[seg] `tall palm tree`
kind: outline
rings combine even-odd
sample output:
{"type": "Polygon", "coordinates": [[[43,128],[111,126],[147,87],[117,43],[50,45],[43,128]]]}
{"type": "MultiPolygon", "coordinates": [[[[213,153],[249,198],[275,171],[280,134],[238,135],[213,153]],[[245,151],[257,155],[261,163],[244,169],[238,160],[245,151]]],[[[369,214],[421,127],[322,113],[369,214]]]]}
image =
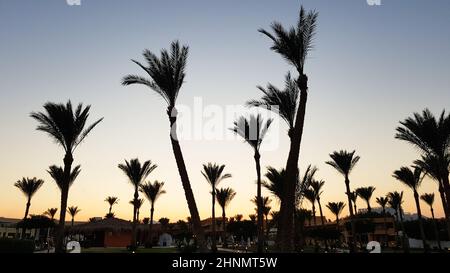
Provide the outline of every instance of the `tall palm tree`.
{"type": "Polygon", "coordinates": [[[140,185],[140,190],[146,197],[150,203],[151,205],[150,213],[149,230],[149,234],[147,242],[150,247],[152,246],[152,232],[154,213],[154,206],[156,201],[161,195],[167,193],[165,192],[167,191],[163,190],[164,182],[154,181],[154,183],[149,182],[140,185]]]}
{"type": "Polygon", "coordinates": [[[412,170],[407,167],[402,167],[398,170],[394,171],[393,177],[395,178],[411,189],[413,191],[416,208],[419,220],[419,225],[420,233],[422,238],[424,249],[427,250],[426,238],[425,235],[422,216],[421,211],[419,199],[418,189],[420,186],[423,179],[422,173],[422,169],[416,167],[412,170]]]}
{"type": "Polygon", "coordinates": [[[360,158],[359,156],[355,156],[355,151],[349,152],[344,150],[338,151],[340,152],[334,151],[330,156],[333,161],[327,161],[326,163],[334,168],[345,177],[346,194],[348,199],[348,203],[350,218],[350,220],[352,235],[349,240],[350,250],[352,253],[354,250],[354,237],[356,234],[355,226],[352,220],[354,215],[351,197],[350,183],[349,176],[352,170],[353,170],[360,158]]]}
{"type": "Polygon", "coordinates": [[[117,197],[112,196],[108,196],[104,201],[108,203],[109,205],[109,214],[113,213],[112,212],[112,209],[113,205],[118,204],[119,198],[117,197]]]}
{"type": "Polygon", "coordinates": [[[179,41],[174,41],[171,45],[170,53],[165,49],[161,50],[161,57],[157,56],[149,50],[145,50],[143,54],[148,66],[145,66],[139,62],[134,60],[133,61],[148,74],[149,78],[133,75],[124,76],[122,83],[124,85],[140,84],[148,87],[162,97],[167,103],[167,113],[171,126],[170,138],[174,155],[192,220],[193,227],[193,231],[196,236],[197,242],[203,251],[206,246],[203,229],[201,225],[200,218],[194,196],[191,186],[183,156],[176,132],[177,126],[176,122],[178,113],[176,107],[176,101],[180,90],[184,81],[188,50],[188,46],[180,46],[179,41]]]}
{"type": "MultiPolygon", "coordinates": [[[[257,192],[258,200],[262,200],[261,189],[262,182],[261,179],[260,153],[259,151],[263,140],[273,120],[274,119],[268,119],[265,123],[262,117],[259,113],[258,115],[252,115],[248,118],[241,116],[238,120],[234,122],[234,126],[231,130],[236,134],[243,138],[245,142],[251,146],[254,152],[254,157],[256,166],[257,180],[257,192]]],[[[258,253],[262,253],[264,245],[263,217],[263,207],[261,203],[258,206],[257,232],[258,234],[258,253]]]]}
{"type": "Polygon", "coordinates": [[[426,156],[435,156],[437,170],[436,174],[441,180],[442,186],[445,192],[446,197],[447,217],[447,224],[450,228],[450,188],[449,175],[450,137],[450,114],[446,114],[445,109],[437,119],[428,108],[419,113],[414,113],[413,117],[409,117],[400,122],[401,126],[397,127],[395,138],[406,141],[416,147],[426,156]]]}
{"type": "Polygon", "coordinates": [[[312,207],[312,217],[314,225],[315,227],[316,225],[316,208],[315,210],[316,195],[313,189],[309,188],[304,191],[304,198],[308,200],[311,203],[312,207]]]}
{"type": "Polygon", "coordinates": [[[394,209],[396,216],[397,220],[399,220],[401,226],[402,236],[402,243],[405,253],[409,253],[409,244],[407,240],[404,226],[403,215],[403,211],[402,207],[403,201],[403,191],[399,192],[396,191],[387,193],[388,203],[392,209],[394,209]]]}
{"type": "Polygon", "coordinates": [[[77,206],[71,206],[67,208],[67,211],[70,215],[72,217],[71,221],[71,225],[73,228],[75,216],[81,211],[77,206]]]}
{"type": "MultiPolygon", "coordinates": [[[[146,161],[141,165],[140,161],[136,158],[129,161],[125,160],[125,164],[119,164],[118,166],[128,178],[130,182],[134,188],[134,196],[133,200],[137,201],[139,197],[138,190],[139,192],[139,187],[153,170],[158,166],[150,161],[151,160],[146,161]]],[[[136,202],[133,205],[133,214],[132,231],[132,235],[131,244],[135,249],[136,245],[136,241],[137,211],[136,202]]]]}
{"type": "Polygon", "coordinates": [[[37,130],[45,132],[57,143],[65,150],[63,175],[60,186],[61,192],[61,202],[59,222],[55,245],[55,252],[59,253],[63,252],[63,246],[65,219],[69,189],[71,180],[72,171],[73,155],[76,149],[83,141],[96,125],[100,123],[104,118],[98,120],[89,126],[86,123],[89,116],[90,106],[83,107],[80,103],[74,111],[70,100],[65,104],[57,104],[49,102],[44,105],[45,112],[33,112],[29,115],[38,122],[37,130]]]}
{"type": "Polygon", "coordinates": [[[206,180],[212,188],[211,192],[212,196],[212,243],[211,247],[213,252],[217,252],[216,241],[216,228],[215,209],[216,193],[216,189],[219,183],[223,180],[231,177],[231,174],[227,173],[223,173],[225,165],[221,165],[209,163],[207,164],[203,164],[203,171],[200,171],[206,180]]]}
{"type": "Polygon", "coordinates": [[[23,219],[26,219],[28,215],[30,206],[31,206],[31,200],[34,195],[44,183],[44,181],[35,177],[33,178],[21,178],[23,179],[17,181],[14,185],[16,187],[26,196],[27,200],[25,211],[25,214],[23,219]]]}
{"type": "Polygon", "coordinates": [[[354,209],[354,213],[357,214],[358,214],[357,206],[356,202],[358,197],[357,193],[354,191],[350,193],[350,200],[352,201],[354,209]]]}
{"type": "Polygon", "coordinates": [[[346,205],[342,202],[330,202],[327,204],[327,208],[334,214],[336,218],[337,225],[338,231],[339,229],[339,216],[343,210],[345,206],[346,205]]]}
{"type": "Polygon", "coordinates": [[[271,49],[282,56],[288,63],[294,66],[298,73],[298,77],[296,81],[297,86],[300,91],[300,96],[298,106],[287,110],[297,109],[294,115],[290,115],[294,121],[292,130],[290,130],[290,149],[286,165],[286,190],[280,206],[280,222],[277,236],[277,240],[282,251],[292,251],[294,246],[293,244],[294,232],[293,220],[295,209],[295,184],[298,173],[298,163],[305,116],[308,92],[308,78],[304,73],[304,65],[308,53],[313,47],[313,39],[315,35],[318,13],[314,11],[307,12],[301,7],[298,21],[296,26],[286,30],[279,22],[274,22],[272,25],[273,34],[263,29],[258,30],[268,37],[273,43],[271,49]]]}
{"type": "Polygon", "coordinates": [[[313,180],[310,185],[312,190],[313,190],[315,196],[315,200],[317,201],[319,207],[319,211],[321,219],[321,225],[323,226],[325,225],[324,220],[323,213],[320,200],[320,197],[322,193],[322,189],[325,183],[325,181],[321,180],[320,181],[316,180],[313,180]]]}
{"type": "Polygon", "coordinates": [[[356,189],[355,191],[357,196],[358,196],[365,201],[367,205],[367,209],[369,213],[371,213],[370,198],[371,200],[374,190],[375,192],[375,187],[371,186],[367,186],[369,187],[361,187],[356,189]]]}
{"type": "Polygon", "coordinates": [[[43,214],[50,217],[50,218],[53,222],[55,216],[58,209],[56,208],[50,208],[46,210],[43,214]]]}
{"type": "Polygon", "coordinates": [[[385,230],[385,239],[386,241],[385,243],[387,246],[388,242],[388,230],[386,218],[386,207],[389,201],[387,197],[377,197],[376,199],[376,203],[381,206],[382,210],[383,217],[385,230]]]}
{"type": "Polygon", "coordinates": [[[137,199],[133,199],[129,201],[129,205],[130,203],[135,209],[136,207],[136,221],[138,225],[140,222],[139,218],[140,214],[140,209],[142,206],[144,202],[144,200],[143,198],[139,198],[137,199]]]}
{"type": "Polygon", "coordinates": [[[439,233],[435,219],[433,206],[435,197],[434,193],[425,193],[420,196],[420,199],[426,203],[430,208],[432,217],[434,230],[436,239],[437,241],[438,247],[440,250],[442,249],[440,240],[439,233]]]}
{"type": "Polygon", "coordinates": [[[235,197],[236,193],[232,188],[219,188],[221,189],[217,189],[216,195],[216,199],[218,203],[221,207],[222,209],[222,220],[223,240],[225,248],[227,246],[226,233],[226,213],[225,209],[233,199],[235,197]]]}

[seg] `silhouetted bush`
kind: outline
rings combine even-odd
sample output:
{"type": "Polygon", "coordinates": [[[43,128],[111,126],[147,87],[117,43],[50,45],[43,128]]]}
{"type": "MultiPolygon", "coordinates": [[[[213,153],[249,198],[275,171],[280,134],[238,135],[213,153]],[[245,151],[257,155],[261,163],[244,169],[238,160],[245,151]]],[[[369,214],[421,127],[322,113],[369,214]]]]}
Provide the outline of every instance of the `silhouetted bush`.
{"type": "Polygon", "coordinates": [[[0,253],[33,253],[35,248],[35,244],[33,240],[25,240],[17,239],[5,238],[1,238],[0,241],[0,253]]]}

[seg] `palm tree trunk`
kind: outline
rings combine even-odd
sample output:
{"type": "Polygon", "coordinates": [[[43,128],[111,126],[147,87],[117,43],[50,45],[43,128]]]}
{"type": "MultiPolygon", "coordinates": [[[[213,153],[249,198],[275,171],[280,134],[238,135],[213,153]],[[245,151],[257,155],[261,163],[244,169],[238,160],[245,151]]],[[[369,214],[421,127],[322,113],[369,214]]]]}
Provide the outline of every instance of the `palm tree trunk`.
{"type": "Polygon", "coordinates": [[[357,207],[356,202],[353,202],[354,209],[354,213],[357,214],[357,207]]]}
{"type": "Polygon", "coordinates": [[[386,243],[386,247],[388,247],[389,242],[388,235],[388,228],[386,218],[387,220],[386,215],[386,211],[384,207],[383,208],[383,217],[385,218],[383,218],[385,230],[385,238],[386,242],[384,243],[386,243]]]}
{"type": "MultiPolygon", "coordinates": [[[[317,202],[318,202],[319,209],[321,220],[321,224],[323,229],[325,229],[325,225],[322,209],[320,201],[320,198],[317,198],[317,202]]],[[[325,244],[325,248],[328,252],[328,242],[325,238],[324,242],[325,244]]]]}
{"type": "Polygon", "coordinates": [[[421,237],[423,243],[424,251],[426,252],[428,251],[428,247],[426,242],[426,238],[424,230],[423,221],[419,200],[419,196],[417,191],[415,189],[414,191],[414,199],[416,204],[416,208],[418,216],[419,226],[421,237]]]}
{"type": "Polygon", "coordinates": [[[137,206],[136,206],[138,198],[138,189],[136,185],[134,194],[133,214],[132,229],[132,233],[131,244],[132,248],[136,248],[137,247],[136,242],[136,235],[137,217],[137,206]]]}
{"type": "Polygon", "coordinates": [[[400,205],[399,210],[399,215],[401,227],[402,233],[402,239],[404,251],[405,253],[409,253],[409,243],[407,239],[404,226],[403,217],[403,211],[400,205]]]}
{"type": "Polygon", "coordinates": [[[211,249],[213,253],[217,252],[216,239],[216,228],[215,209],[215,187],[213,184],[212,195],[212,242],[211,249]]]}
{"type": "Polygon", "coordinates": [[[67,206],[67,202],[69,189],[69,184],[71,172],[71,168],[73,161],[73,157],[71,152],[66,152],[64,159],[64,185],[62,185],[61,194],[61,200],[60,213],[59,222],[56,233],[55,244],[55,253],[64,253],[64,239],[65,219],[67,206]]]}
{"type": "Polygon", "coordinates": [[[199,244],[200,251],[206,251],[206,245],[204,233],[201,223],[193,192],[191,186],[187,172],[182,152],[178,140],[176,132],[176,122],[177,118],[176,109],[173,107],[169,106],[167,112],[170,122],[171,127],[170,138],[173,150],[174,155],[183,187],[191,216],[192,226],[194,235],[196,238],[198,246],[199,244]],[[175,112],[173,116],[172,117],[172,112],[175,112]]]}
{"type": "Polygon", "coordinates": [[[149,233],[147,243],[148,241],[148,246],[151,247],[152,247],[153,242],[152,237],[153,218],[154,216],[154,204],[152,201],[151,205],[150,216],[149,233]]]}
{"type": "MultiPolygon", "coordinates": [[[[345,175],[345,179],[346,193],[348,199],[349,209],[350,218],[351,230],[352,235],[349,240],[349,244],[350,252],[354,252],[355,251],[355,247],[354,243],[356,238],[356,228],[353,219],[354,214],[353,210],[352,201],[350,197],[351,196],[350,183],[348,176],[349,175],[345,175]]],[[[356,201],[355,203],[355,214],[356,212],[356,201]]]]}
{"type": "MultiPolygon", "coordinates": [[[[27,216],[28,216],[29,210],[31,203],[31,199],[29,196],[26,206],[25,214],[23,220],[26,220],[27,216]]],[[[22,228],[21,239],[24,239],[25,237],[26,231],[25,224],[22,228]]]]}
{"type": "Polygon", "coordinates": [[[315,205],[313,202],[312,207],[313,221],[315,227],[317,225],[316,218],[316,214],[315,205]]]}
{"type": "Polygon", "coordinates": [[[261,174],[260,159],[260,155],[259,153],[256,149],[254,157],[256,165],[257,179],[257,235],[258,239],[257,250],[258,253],[262,253],[264,248],[264,240],[263,219],[263,206],[262,202],[261,185],[261,174]]]}
{"type": "Polygon", "coordinates": [[[112,205],[110,205],[109,210],[109,214],[111,214],[112,209],[112,205]]]}
{"type": "Polygon", "coordinates": [[[226,234],[226,222],[225,222],[226,220],[225,207],[222,207],[222,221],[223,237],[222,235],[223,239],[223,247],[227,247],[226,234]]]}
{"type": "Polygon", "coordinates": [[[446,220],[447,230],[448,237],[450,238],[450,213],[447,207],[447,203],[448,199],[446,196],[444,186],[441,179],[438,181],[439,185],[439,190],[444,211],[446,220]]]}
{"type": "Polygon", "coordinates": [[[367,201],[367,208],[369,213],[371,213],[371,208],[370,203],[371,202],[367,201]]]}
{"type": "Polygon", "coordinates": [[[433,223],[433,226],[439,250],[442,250],[440,238],[438,229],[434,214],[434,211],[432,206],[430,206],[433,223]]]}
{"type": "Polygon", "coordinates": [[[290,133],[290,148],[286,166],[286,188],[283,193],[283,197],[281,200],[279,215],[280,213],[277,237],[277,241],[282,252],[292,252],[294,249],[294,243],[293,221],[295,206],[295,193],[296,181],[298,173],[298,164],[305,117],[308,92],[307,82],[308,80],[307,76],[303,74],[300,70],[299,77],[297,81],[297,84],[300,90],[300,98],[295,121],[294,127],[290,133]]]}

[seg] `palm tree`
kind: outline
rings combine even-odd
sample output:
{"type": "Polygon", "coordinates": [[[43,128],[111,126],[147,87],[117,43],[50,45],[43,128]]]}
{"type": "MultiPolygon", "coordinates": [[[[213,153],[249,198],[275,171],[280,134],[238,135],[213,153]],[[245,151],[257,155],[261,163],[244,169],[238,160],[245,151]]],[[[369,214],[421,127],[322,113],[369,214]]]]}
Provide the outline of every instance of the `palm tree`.
{"type": "Polygon", "coordinates": [[[330,202],[327,204],[327,208],[334,214],[336,218],[337,225],[338,231],[339,229],[339,216],[343,210],[345,206],[346,205],[342,202],[330,202]]]}
{"type": "Polygon", "coordinates": [[[177,137],[176,126],[177,117],[176,102],[178,95],[184,81],[185,75],[185,71],[188,53],[188,46],[181,46],[177,40],[171,43],[171,50],[170,54],[166,49],[161,50],[160,58],[148,50],[144,51],[143,55],[147,62],[147,66],[142,65],[140,62],[133,60],[136,64],[146,72],[150,78],[147,78],[135,75],[129,75],[124,77],[122,83],[124,85],[139,84],[147,86],[161,96],[168,103],[167,112],[171,129],[170,138],[179,173],[192,220],[194,234],[201,249],[206,247],[203,229],[200,222],[200,218],[184,160],[180,145],[177,137]]]}
{"type": "Polygon", "coordinates": [[[140,221],[139,218],[140,213],[140,209],[142,206],[144,202],[144,200],[143,198],[139,198],[137,199],[133,199],[129,201],[129,204],[136,208],[136,221],[139,225],[140,221]]]}
{"type": "Polygon", "coordinates": [[[322,193],[322,189],[325,183],[325,181],[321,180],[320,181],[316,180],[313,180],[311,183],[311,189],[313,190],[315,197],[315,199],[317,202],[318,203],[322,226],[324,226],[325,225],[324,220],[322,209],[320,201],[320,196],[322,193]]]}
{"type": "Polygon", "coordinates": [[[386,237],[385,239],[386,241],[385,243],[387,246],[388,242],[388,230],[386,218],[386,207],[389,201],[387,197],[377,197],[376,199],[376,203],[381,206],[382,210],[382,213],[384,218],[385,236],[386,237]]]}
{"type": "MultiPolygon", "coordinates": [[[[268,119],[265,123],[262,117],[259,113],[258,115],[252,115],[248,118],[241,116],[238,120],[234,122],[234,126],[231,130],[236,134],[243,138],[245,142],[251,146],[254,152],[254,157],[256,166],[257,180],[257,192],[258,200],[262,200],[261,189],[261,177],[260,154],[259,150],[263,140],[273,120],[274,119],[268,119]]],[[[258,253],[262,253],[264,245],[263,217],[263,207],[261,203],[258,206],[257,232],[258,230],[258,253]]]]}
{"type": "Polygon", "coordinates": [[[415,167],[413,171],[407,167],[402,167],[398,170],[394,171],[393,177],[395,178],[411,189],[413,190],[414,198],[417,212],[419,220],[419,224],[420,232],[422,238],[424,249],[427,250],[426,239],[423,224],[423,220],[421,212],[420,204],[419,199],[419,195],[417,190],[420,186],[423,179],[422,173],[422,169],[415,167]]]}
{"type": "Polygon", "coordinates": [[[223,243],[225,247],[227,246],[226,233],[226,215],[225,210],[226,208],[233,199],[235,197],[236,193],[232,188],[220,188],[222,189],[217,189],[216,195],[216,199],[219,205],[221,206],[222,210],[222,219],[223,239],[223,243]]]}
{"type": "MultiPolygon", "coordinates": [[[[271,208],[270,204],[272,200],[268,197],[264,197],[263,195],[261,203],[263,207],[263,214],[265,218],[266,234],[267,237],[269,232],[268,225],[268,217],[270,213],[272,206],[271,208]]],[[[259,210],[258,209],[258,197],[256,196],[251,200],[255,205],[256,206],[255,211],[259,210]]]]}
{"type": "Polygon", "coordinates": [[[295,184],[298,173],[298,162],[303,131],[308,91],[308,78],[304,73],[304,68],[305,60],[309,51],[313,48],[313,38],[315,34],[318,13],[314,11],[307,12],[301,7],[297,26],[286,30],[279,22],[274,22],[272,25],[273,34],[263,29],[258,30],[268,37],[273,43],[271,49],[282,56],[289,63],[295,67],[299,75],[296,81],[297,86],[300,91],[300,97],[298,107],[292,107],[286,110],[291,112],[296,108],[295,115],[289,114],[291,120],[294,120],[292,129],[289,134],[291,142],[290,149],[286,166],[286,190],[280,206],[280,223],[277,236],[277,240],[282,251],[292,251],[294,234],[293,220],[295,209],[295,184]]]}
{"type": "MultiPolygon", "coordinates": [[[[138,200],[139,196],[138,191],[141,184],[147,177],[157,166],[156,164],[152,164],[150,160],[144,162],[141,166],[140,160],[136,158],[129,161],[125,160],[125,164],[119,164],[118,168],[122,170],[127,177],[134,188],[134,201],[138,200]]],[[[137,221],[136,217],[137,213],[136,201],[133,204],[133,212],[132,235],[131,244],[135,249],[136,245],[136,229],[137,221]]]]}
{"type": "Polygon", "coordinates": [[[28,215],[30,206],[31,206],[31,200],[34,195],[44,183],[44,181],[35,177],[33,178],[21,178],[23,179],[17,181],[14,185],[16,187],[26,196],[27,200],[24,218],[22,219],[26,219],[28,215]]]}
{"type": "Polygon", "coordinates": [[[440,250],[442,249],[440,240],[439,236],[439,232],[437,226],[434,214],[433,205],[435,196],[434,193],[425,193],[420,196],[420,199],[426,203],[430,208],[432,217],[434,230],[436,239],[437,241],[438,247],[440,250]]]}
{"type": "Polygon", "coordinates": [[[427,108],[420,113],[414,113],[413,117],[409,117],[403,121],[400,122],[401,126],[397,127],[395,138],[406,141],[419,149],[423,155],[430,157],[435,157],[435,166],[437,171],[435,173],[439,178],[446,196],[446,203],[448,232],[450,237],[450,184],[449,180],[450,134],[450,114],[446,114],[444,109],[438,119],[427,108]]]}
{"type": "Polygon", "coordinates": [[[50,208],[46,210],[43,214],[47,216],[49,216],[52,221],[54,220],[54,216],[55,216],[58,209],[56,208],[50,208]]]}
{"type": "Polygon", "coordinates": [[[351,192],[350,195],[350,200],[352,201],[354,209],[354,213],[357,214],[358,214],[356,201],[357,201],[358,196],[356,192],[351,192]]]}
{"type": "Polygon", "coordinates": [[[144,184],[140,185],[140,190],[146,197],[149,201],[151,205],[150,214],[149,228],[148,245],[150,248],[152,245],[152,230],[153,224],[154,210],[154,206],[156,201],[161,195],[167,193],[165,192],[167,191],[163,190],[164,182],[155,181],[154,183],[148,182],[144,184]]]}
{"type": "Polygon", "coordinates": [[[113,205],[118,204],[119,198],[117,197],[112,196],[108,196],[104,201],[108,203],[109,205],[109,214],[113,213],[112,212],[112,209],[113,205]]]}
{"type": "Polygon", "coordinates": [[[33,112],[29,115],[39,122],[37,130],[45,132],[57,143],[65,150],[63,174],[60,186],[61,192],[61,202],[59,222],[56,239],[55,252],[59,253],[63,252],[63,246],[65,219],[69,189],[71,180],[73,156],[76,149],[93,129],[102,119],[98,120],[88,127],[86,123],[89,116],[90,106],[83,107],[80,103],[73,112],[71,101],[67,101],[66,105],[62,104],[57,104],[49,102],[43,105],[46,113],[40,112],[33,112]]]}
{"type": "Polygon", "coordinates": [[[371,212],[370,200],[372,196],[374,191],[375,191],[375,187],[371,186],[367,186],[369,187],[361,187],[356,189],[355,191],[357,196],[358,196],[365,201],[367,205],[367,209],[370,214],[371,212]]]}
{"type": "Polygon", "coordinates": [[[261,182],[263,187],[267,189],[271,194],[275,196],[277,200],[281,202],[283,190],[283,187],[285,179],[285,169],[281,169],[280,171],[272,167],[267,167],[267,171],[265,175],[265,177],[269,180],[267,181],[263,181],[261,182]]]}
{"type": "Polygon", "coordinates": [[[400,222],[402,233],[402,239],[403,243],[402,243],[405,253],[409,253],[409,246],[405,231],[403,219],[403,211],[402,207],[403,199],[403,191],[399,192],[395,191],[394,192],[390,192],[387,194],[388,202],[388,203],[392,209],[394,209],[396,216],[397,220],[401,221],[400,222]]]}
{"type": "MultiPolygon", "coordinates": [[[[297,182],[295,197],[295,202],[296,208],[298,208],[302,206],[302,202],[304,197],[304,194],[305,190],[309,188],[311,184],[318,169],[317,167],[310,164],[305,171],[305,172],[300,181],[297,182]]],[[[297,180],[299,180],[298,177],[297,180]]]]}
{"type": "Polygon", "coordinates": [[[316,211],[315,209],[316,195],[313,189],[309,188],[304,191],[304,198],[305,198],[311,203],[312,207],[312,217],[314,225],[315,227],[316,225],[316,211]]]}
{"type": "Polygon", "coordinates": [[[350,250],[352,253],[354,250],[354,237],[356,234],[355,226],[352,220],[354,214],[352,205],[350,185],[349,175],[353,169],[356,165],[360,158],[359,156],[355,156],[355,151],[349,152],[344,150],[338,151],[340,152],[334,151],[330,156],[333,161],[327,161],[326,163],[334,168],[345,177],[346,194],[348,199],[348,201],[351,227],[352,235],[349,240],[350,250]]]}
{"type": "Polygon", "coordinates": [[[74,223],[74,219],[77,214],[81,211],[77,206],[71,206],[67,208],[67,212],[69,213],[72,218],[71,221],[71,225],[73,228],[74,223]]]}
{"type": "Polygon", "coordinates": [[[231,174],[225,173],[224,175],[223,172],[225,165],[221,165],[209,163],[207,164],[203,164],[203,170],[201,173],[212,188],[211,195],[212,193],[212,243],[211,247],[213,252],[217,252],[216,241],[216,228],[215,209],[216,193],[216,189],[219,183],[223,180],[231,177],[231,174]]]}

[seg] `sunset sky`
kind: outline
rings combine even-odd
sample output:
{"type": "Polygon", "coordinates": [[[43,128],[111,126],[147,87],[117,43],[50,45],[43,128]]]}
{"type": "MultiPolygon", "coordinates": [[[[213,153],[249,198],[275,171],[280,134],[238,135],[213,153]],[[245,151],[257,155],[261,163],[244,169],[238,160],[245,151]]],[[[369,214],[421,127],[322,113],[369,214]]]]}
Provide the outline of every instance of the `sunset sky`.
{"type": "MultiPolygon", "coordinates": [[[[74,154],[75,164],[82,165],[82,172],[70,190],[68,205],[75,205],[81,208],[77,221],[105,215],[108,207],[104,197],[117,196],[120,200],[113,210],[118,218],[131,219],[133,188],[116,165],[137,156],[141,161],[150,160],[159,166],[148,179],[164,181],[167,193],[157,201],[154,218],[167,217],[173,221],[186,218],[189,214],[170,143],[165,102],[147,88],[139,86],[122,87],[120,81],[127,74],[144,74],[130,59],[142,60],[142,51],[146,48],[156,53],[176,39],[190,46],[186,78],[178,100],[179,105],[193,107],[195,100],[201,100],[204,108],[213,105],[219,109],[244,104],[247,100],[260,98],[261,92],[255,87],[270,82],[282,88],[285,75],[291,68],[279,55],[271,51],[269,39],[256,31],[259,27],[268,28],[275,19],[287,27],[296,23],[300,4],[320,12],[314,50],[308,58],[305,71],[309,77],[309,97],[299,166],[302,173],[309,163],[319,168],[316,178],[326,180],[322,201],[346,201],[344,179],[331,167],[325,164],[331,152],[342,149],[353,150],[362,158],[350,176],[352,188],[372,185],[376,187],[372,203],[375,208],[375,198],[394,190],[405,190],[405,210],[413,213],[415,209],[412,192],[392,177],[392,172],[402,166],[409,166],[419,155],[415,148],[393,137],[399,121],[427,107],[437,115],[450,105],[450,1],[382,0],[382,6],[369,6],[365,0],[331,1],[266,1],[260,0],[232,1],[157,1],[81,0],[81,6],[68,6],[65,0],[0,0],[0,216],[19,218],[23,216],[26,199],[13,184],[22,177],[39,177],[46,182],[33,198],[30,213],[39,214],[51,207],[59,207],[60,191],[45,170],[52,164],[62,165],[64,151],[43,133],[35,130],[37,123],[28,116],[33,111],[41,111],[45,101],[92,104],[90,122],[104,116],[104,121],[98,125],[74,154]]],[[[196,139],[181,139],[183,153],[201,217],[206,219],[211,213],[210,188],[200,172],[203,164],[209,162],[224,164],[233,177],[221,182],[220,187],[232,187],[238,193],[226,212],[230,215],[254,213],[254,206],[250,201],[256,193],[256,176],[252,151],[242,140],[225,138],[232,123],[223,121],[223,139],[210,140],[204,135],[196,139]]],[[[276,140],[276,147],[266,147],[262,151],[262,166],[285,167],[289,145],[286,124],[279,122],[270,131],[271,138],[276,140]]],[[[443,212],[436,182],[426,178],[419,193],[436,192],[435,214],[441,218],[443,212]]],[[[207,112],[195,117],[204,126],[211,118],[207,112]]],[[[149,205],[147,201],[141,210],[141,218],[149,216],[149,205]]],[[[429,216],[429,209],[421,203],[424,215],[429,216]]],[[[359,199],[357,207],[362,208],[366,205],[359,199]]],[[[276,210],[278,206],[274,198],[272,205],[276,210]]],[[[324,209],[326,216],[332,217],[328,210],[324,209]]]]}

